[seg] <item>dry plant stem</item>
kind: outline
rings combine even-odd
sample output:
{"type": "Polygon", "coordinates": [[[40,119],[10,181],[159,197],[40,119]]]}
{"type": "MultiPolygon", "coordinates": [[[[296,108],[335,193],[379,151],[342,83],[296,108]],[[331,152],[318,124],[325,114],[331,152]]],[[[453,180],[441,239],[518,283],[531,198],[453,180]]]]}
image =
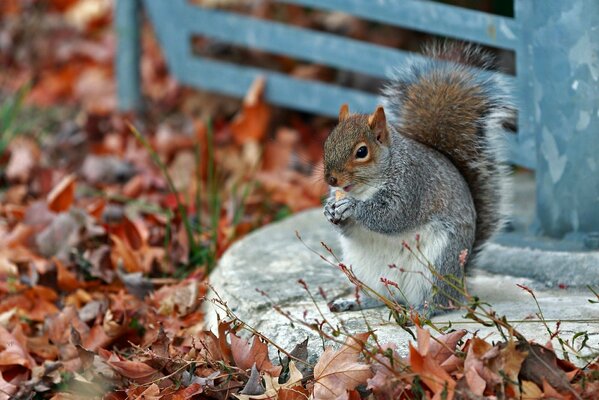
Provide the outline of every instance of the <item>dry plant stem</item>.
{"type": "MultiPolygon", "coordinates": [[[[395,309],[397,304],[378,293],[368,286],[359,281],[352,271],[351,276],[346,274],[352,283],[358,286],[366,291],[372,297],[376,298],[386,305],[389,309],[395,309]]],[[[296,231],[296,236],[304,246],[312,252],[317,255],[323,260],[332,266],[336,268],[341,268],[343,272],[351,270],[341,263],[337,264],[333,262],[305,243],[305,242],[301,237],[298,231],[296,231]]],[[[402,309],[397,311],[403,311],[403,307],[402,309]]],[[[335,256],[336,260],[338,258],[335,256]]]]}
{"type": "Polygon", "coordinates": [[[227,317],[241,324],[242,328],[248,331],[254,335],[262,339],[293,360],[303,364],[312,368],[315,366],[292,355],[287,351],[279,345],[270,339],[265,336],[256,329],[242,320],[228,307],[226,303],[214,289],[211,285],[208,285],[217,298],[215,299],[210,299],[210,301],[226,313],[227,317]]]}
{"type": "Polygon", "coordinates": [[[129,128],[136,138],[146,149],[149,153],[153,161],[158,167],[165,178],[170,191],[175,197],[177,208],[181,216],[185,228],[189,243],[192,249],[194,254],[198,251],[197,244],[193,235],[193,231],[189,222],[185,208],[181,202],[177,191],[165,165],[160,159],[157,153],[139,131],[130,122],[126,122],[129,128]]]}

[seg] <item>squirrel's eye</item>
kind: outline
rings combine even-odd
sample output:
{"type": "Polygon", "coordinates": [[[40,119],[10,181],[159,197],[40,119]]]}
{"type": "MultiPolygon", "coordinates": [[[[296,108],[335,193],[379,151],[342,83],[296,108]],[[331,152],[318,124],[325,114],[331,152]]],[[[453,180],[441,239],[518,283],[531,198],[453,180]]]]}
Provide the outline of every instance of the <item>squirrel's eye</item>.
{"type": "Polygon", "coordinates": [[[368,150],[367,146],[361,146],[356,152],[356,153],[355,157],[358,159],[365,158],[368,154],[368,150]]]}

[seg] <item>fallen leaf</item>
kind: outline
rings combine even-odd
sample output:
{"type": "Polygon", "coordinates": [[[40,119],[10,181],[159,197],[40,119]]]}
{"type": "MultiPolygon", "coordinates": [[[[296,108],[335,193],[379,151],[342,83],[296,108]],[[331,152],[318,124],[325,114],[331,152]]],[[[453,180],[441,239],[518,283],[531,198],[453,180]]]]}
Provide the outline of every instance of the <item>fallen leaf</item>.
{"type": "Polygon", "coordinates": [[[115,235],[110,235],[111,240],[113,241],[114,245],[111,255],[113,265],[117,267],[121,265],[126,272],[131,273],[143,271],[141,261],[137,255],[127,242],[115,235]]]}
{"type": "Polygon", "coordinates": [[[514,341],[510,341],[502,347],[498,356],[488,361],[489,368],[496,373],[504,378],[505,390],[506,394],[511,397],[518,398],[520,395],[519,385],[517,384],[521,366],[527,355],[527,353],[516,349],[516,344],[514,341]]]}
{"type": "Polygon", "coordinates": [[[35,363],[31,358],[28,353],[17,339],[14,334],[5,329],[4,327],[0,326],[0,367],[5,367],[18,365],[30,369],[34,367],[35,363]]]}
{"type": "Polygon", "coordinates": [[[233,396],[241,400],[268,400],[283,399],[279,395],[281,392],[288,399],[305,399],[303,388],[301,386],[301,382],[303,378],[302,374],[296,367],[294,362],[290,360],[289,367],[289,379],[283,384],[279,384],[279,377],[274,377],[267,373],[264,374],[265,390],[263,394],[257,395],[238,394],[233,396]],[[302,394],[303,397],[297,397],[298,394],[302,394]]]}
{"type": "Polygon", "coordinates": [[[262,384],[262,379],[258,370],[256,367],[256,362],[252,366],[250,376],[246,384],[243,388],[239,393],[242,395],[246,395],[251,397],[254,396],[258,396],[264,394],[266,391],[265,387],[262,384]]]}
{"type": "Polygon", "coordinates": [[[77,279],[76,275],[69,271],[59,259],[53,257],[53,261],[56,267],[57,273],[57,282],[59,289],[70,292],[75,290],[81,286],[81,282],[77,279]]]}
{"type": "Polygon", "coordinates": [[[372,377],[372,372],[369,365],[363,363],[358,361],[360,355],[364,344],[370,334],[362,334],[356,335],[356,339],[349,337],[339,350],[335,351],[329,347],[324,351],[314,369],[314,398],[325,400],[334,399],[342,395],[348,390],[354,389],[358,385],[366,383],[368,379],[372,377]]]}
{"type": "Polygon", "coordinates": [[[569,380],[564,371],[559,368],[557,364],[557,357],[554,352],[538,344],[532,343],[519,343],[517,349],[528,354],[525,360],[523,361],[519,375],[520,379],[534,382],[540,388],[545,380],[552,387],[560,391],[566,391],[571,390],[571,386],[569,380]]]}
{"type": "Polygon", "coordinates": [[[3,376],[2,372],[0,372],[0,400],[10,400],[12,395],[16,393],[18,386],[6,381],[3,376]]]}
{"type": "Polygon", "coordinates": [[[561,394],[557,391],[544,379],[543,380],[543,389],[544,397],[549,399],[560,400],[567,400],[571,397],[567,397],[561,394]]]}
{"type": "Polygon", "coordinates": [[[442,393],[447,393],[446,398],[449,400],[453,399],[455,392],[456,381],[428,354],[424,356],[415,348],[409,343],[409,361],[411,369],[414,371],[434,394],[433,399],[441,399],[442,393]]]}
{"type": "Polygon", "coordinates": [[[198,383],[193,383],[186,387],[187,388],[182,388],[173,394],[172,400],[186,400],[194,398],[195,395],[203,393],[203,387],[198,383]]]}
{"type": "Polygon", "coordinates": [[[535,383],[531,381],[523,380],[521,383],[521,396],[522,400],[538,400],[543,398],[544,396],[543,392],[535,383]]]}
{"type": "Polygon", "coordinates": [[[478,337],[475,337],[470,340],[467,354],[464,363],[464,372],[468,385],[473,393],[478,395],[482,395],[488,383],[491,387],[501,382],[501,377],[487,367],[483,358],[487,352],[494,350],[493,346],[478,337]]]}
{"type": "Polygon", "coordinates": [[[125,360],[114,360],[108,359],[107,363],[123,376],[139,383],[144,383],[149,381],[153,377],[161,375],[159,371],[142,362],[125,360]]]}
{"type": "Polygon", "coordinates": [[[74,175],[67,175],[58,183],[48,195],[47,198],[48,208],[55,212],[67,211],[73,203],[75,194],[75,185],[76,179],[74,175]]]}
{"type": "Polygon", "coordinates": [[[5,170],[6,176],[10,181],[17,182],[25,182],[29,181],[34,168],[40,158],[40,150],[36,143],[29,139],[18,137],[11,142],[9,147],[10,153],[10,158],[5,170]]]}
{"type": "Polygon", "coordinates": [[[266,372],[273,376],[278,376],[280,373],[282,368],[280,366],[276,367],[271,363],[268,357],[268,349],[266,343],[262,342],[257,336],[253,336],[252,344],[232,333],[230,336],[232,355],[236,365],[240,368],[246,370],[251,368],[255,364],[259,371],[266,372]]]}
{"type": "Polygon", "coordinates": [[[258,77],[252,84],[244,100],[242,109],[235,117],[231,123],[230,128],[233,134],[233,137],[238,144],[242,144],[252,141],[260,141],[266,134],[270,120],[271,110],[269,105],[264,102],[263,98],[266,81],[264,77],[258,77]]]}

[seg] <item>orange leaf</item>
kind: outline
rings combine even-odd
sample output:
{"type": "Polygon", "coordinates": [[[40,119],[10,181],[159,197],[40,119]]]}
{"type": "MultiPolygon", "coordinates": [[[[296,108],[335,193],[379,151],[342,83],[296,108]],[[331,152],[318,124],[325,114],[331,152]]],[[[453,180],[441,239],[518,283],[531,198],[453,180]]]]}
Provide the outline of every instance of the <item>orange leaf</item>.
{"type": "Polygon", "coordinates": [[[231,123],[230,127],[233,134],[233,137],[238,144],[243,144],[250,141],[258,141],[264,138],[270,121],[271,111],[270,106],[263,101],[263,97],[265,85],[265,77],[258,77],[252,84],[244,100],[241,112],[237,114],[231,123]]]}
{"type": "Polygon", "coordinates": [[[453,399],[456,383],[446,371],[428,354],[425,356],[421,355],[410,342],[409,347],[409,354],[410,366],[413,371],[418,374],[424,383],[433,391],[434,395],[433,399],[440,399],[445,390],[447,390],[447,399],[449,400],[453,399]]]}
{"type": "Polygon", "coordinates": [[[66,175],[54,188],[47,196],[48,208],[55,212],[59,212],[68,210],[74,201],[75,189],[75,175],[66,175]]]}
{"type": "Polygon", "coordinates": [[[358,361],[364,342],[368,339],[369,333],[357,335],[355,338],[349,337],[341,348],[336,351],[329,347],[325,351],[314,368],[314,398],[325,400],[332,400],[346,394],[347,390],[351,390],[361,384],[365,384],[369,378],[373,375],[369,365],[363,363],[358,361]]]}
{"type": "Polygon", "coordinates": [[[255,362],[258,371],[267,372],[272,376],[278,376],[281,371],[281,367],[276,367],[273,365],[268,357],[268,349],[266,343],[262,342],[258,337],[254,336],[251,346],[248,342],[232,333],[230,336],[231,344],[231,349],[234,361],[237,366],[245,370],[251,368],[255,362]]]}
{"type": "Polygon", "coordinates": [[[143,270],[141,263],[139,259],[133,250],[129,246],[126,242],[115,235],[110,235],[111,240],[114,242],[114,246],[111,255],[112,262],[114,266],[118,266],[121,261],[124,268],[128,273],[135,272],[139,272],[143,270]]]}
{"type": "Polygon", "coordinates": [[[0,325],[0,367],[19,365],[30,369],[36,366],[29,356],[26,350],[24,349],[15,336],[0,325]]]}
{"type": "Polygon", "coordinates": [[[201,385],[197,383],[192,383],[192,384],[185,388],[183,388],[179,390],[175,393],[173,395],[172,400],[185,400],[193,398],[194,396],[203,392],[203,389],[201,385]]]}
{"type": "Polygon", "coordinates": [[[299,385],[288,388],[280,388],[277,393],[277,400],[307,400],[309,397],[309,393],[306,389],[299,385]]]}
{"type": "Polygon", "coordinates": [[[141,383],[151,377],[159,373],[157,370],[146,364],[142,362],[137,361],[121,360],[112,360],[110,359],[106,362],[111,366],[120,374],[125,377],[141,383]]]}
{"type": "Polygon", "coordinates": [[[61,290],[68,291],[72,291],[80,287],[81,285],[75,274],[74,274],[67,269],[60,260],[55,257],[54,256],[53,261],[56,266],[57,272],[57,282],[58,286],[61,290]]]}
{"type": "Polygon", "coordinates": [[[544,379],[542,380],[543,384],[543,390],[545,397],[545,398],[559,400],[566,400],[569,398],[561,394],[555,389],[544,379]]]}
{"type": "Polygon", "coordinates": [[[100,219],[105,208],[106,204],[106,200],[105,198],[101,198],[99,197],[86,206],[86,210],[89,215],[98,220],[100,219]]]}

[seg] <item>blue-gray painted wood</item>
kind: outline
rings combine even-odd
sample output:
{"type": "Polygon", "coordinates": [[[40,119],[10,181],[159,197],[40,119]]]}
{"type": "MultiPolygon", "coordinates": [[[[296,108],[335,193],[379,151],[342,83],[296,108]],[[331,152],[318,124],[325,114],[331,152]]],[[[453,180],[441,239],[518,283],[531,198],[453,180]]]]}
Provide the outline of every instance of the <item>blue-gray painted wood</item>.
{"type": "Polygon", "coordinates": [[[167,4],[162,0],[151,0],[152,7],[162,7],[165,12],[175,11],[183,19],[177,21],[178,25],[189,27],[191,33],[200,35],[237,45],[279,54],[283,54],[300,59],[338,68],[362,73],[377,77],[388,77],[392,72],[394,67],[402,64],[408,56],[419,57],[415,54],[346,38],[336,35],[309,30],[271,21],[267,21],[212,9],[207,9],[191,5],[184,0],[172,0],[167,4]]]}
{"type": "MultiPolygon", "coordinates": [[[[417,55],[324,34],[212,10],[208,10],[190,5],[183,0],[175,0],[167,4],[160,0],[145,0],[151,19],[162,21],[154,25],[171,69],[180,81],[187,84],[239,97],[245,94],[256,77],[261,75],[267,77],[266,99],[271,103],[323,115],[336,116],[340,105],[346,102],[357,112],[371,112],[377,104],[377,98],[372,94],[328,84],[291,78],[282,74],[256,68],[242,67],[212,60],[203,60],[198,57],[192,57],[189,46],[190,35],[199,33],[224,41],[299,57],[380,77],[387,77],[394,67],[401,65],[408,55],[418,57],[417,55]]],[[[534,159],[529,152],[521,152],[517,138],[509,137],[509,161],[534,169],[534,159]]],[[[512,77],[505,76],[508,81],[513,81],[512,77]]]]}
{"type": "MultiPolygon", "coordinates": [[[[599,243],[599,159],[599,59],[599,3],[594,0],[580,0],[576,2],[524,0],[516,0],[516,20],[422,0],[278,0],[312,7],[345,12],[371,20],[513,50],[517,52],[517,80],[511,79],[517,90],[520,134],[507,137],[510,161],[537,170],[537,224],[543,234],[558,238],[566,235],[572,249],[590,248],[599,243]]],[[[199,8],[182,0],[144,0],[172,73],[182,83],[239,97],[244,96],[253,81],[260,75],[267,77],[266,98],[271,103],[334,117],[341,103],[348,102],[353,110],[369,113],[377,103],[376,95],[323,83],[296,79],[280,73],[199,58],[192,55],[190,43],[192,35],[199,34],[230,43],[294,57],[378,77],[387,77],[391,67],[402,64],[408,53],[341,37],[219,11],[199,8]]],[[[117,0],[115,20],[119,43],[116,67],[119,84],[119,102],[121,109],[134,109],[140,106],[139,69],[139,18],[138,0],[117,0]]]]}
{"type": "Polygon", "coordinates": [[[208,90],[212,90],[239,97],[243,97],[250,87],[251,83],[260,76],[266,76],[265,98],[271,103],[291,108],[298,109],[317,114],[332,116],[337,116],[341,104],[348,103],[351,109],[357,112],[369,113],[377,107],[377,96],[363,92],[342,87],[313,81],[308,81],[292,78],[287,75],[264,70],[258,68],[242,67],[232,64],[200,58],[187,60],[182,67],[185,72],[181,77],[182,82],[208,90]]]}
{"type": "Polygon", "coordinates": [[[282,2],[291,3],[317,8],[343,12],[364,18],[388,24],[454,38],[476,42],[495,47],[509,49],[516,49],[518,44],[520,25],[510,18],[490,14],[482,12],[434,2],[421,0],[348,0],[277,0],[282,2]]]}
{"type": "Polygon", "coordinates": [[[140,30],[141,26],[139,22],[140,8],[140,2],[137,0],[117,0],[115,11],[115,20],[114,24],[118,42],[117,52],[118,56],[115,59],[115,68],[117,77],[118,93],[118,105],[120,110],[127,111],[138,109],[141,105],[140,74],[140,30]]]}
{"type": "Polygon", "coordinates": [[[536,174],[537,192],[537,218],[541,233],[554,237],[599,232],[599,2],[594,0],[571,1],[517,1],[517,19],[527,22],[523,26],[523,46],[521,54],[527,69],[528,84],[522,94],[525,106],[524,127],[535,133],[537,164],[536,174]]]}

